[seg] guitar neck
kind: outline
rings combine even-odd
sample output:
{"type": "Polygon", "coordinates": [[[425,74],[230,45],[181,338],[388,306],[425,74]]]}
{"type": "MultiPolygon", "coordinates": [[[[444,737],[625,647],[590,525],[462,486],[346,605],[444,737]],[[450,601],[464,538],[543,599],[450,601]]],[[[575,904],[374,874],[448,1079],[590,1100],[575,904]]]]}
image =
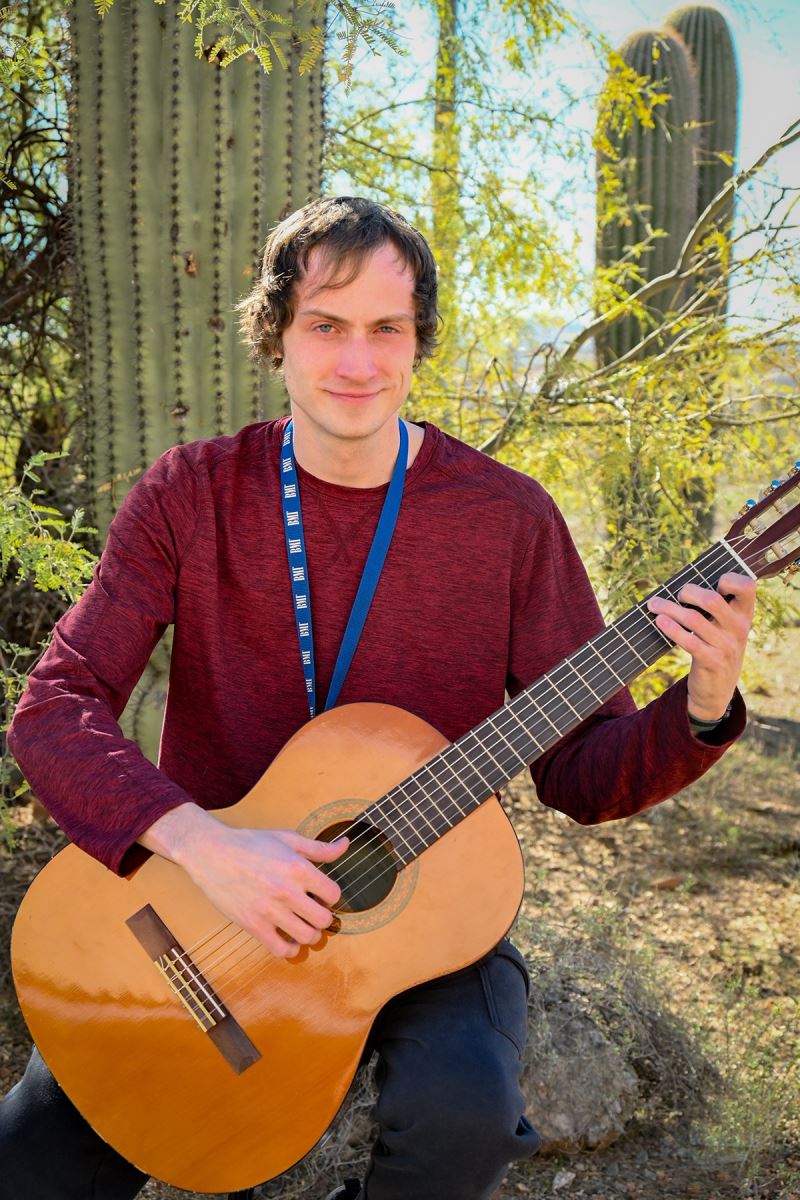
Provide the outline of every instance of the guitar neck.
{"type": "Polygon", "coordinates": [[[743,562],[723,539],[710,548],[541,677],[365,810],[364,817],[387,836],[404,866],[526,768],[672,647],[673,643],[657,628],[645,603],[653,595],[674,599],[682,586],[690,581],[714,589],[724,572],[743,569],[743,562]]]}

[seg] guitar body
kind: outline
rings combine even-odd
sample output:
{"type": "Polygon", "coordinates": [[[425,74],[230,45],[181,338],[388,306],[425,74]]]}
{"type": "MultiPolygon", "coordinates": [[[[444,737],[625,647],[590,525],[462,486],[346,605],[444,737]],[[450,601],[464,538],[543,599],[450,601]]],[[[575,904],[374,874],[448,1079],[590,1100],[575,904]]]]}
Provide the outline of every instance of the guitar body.
{"type": "MultiPolygon", "coordinates": [[[[289,960],[277,959],[222,917],[181,869],[154,855],[128,878],[119,878],[74,846],[60,852],[32,884],[17,917],[11,946],[18,998],[34,1039],[57,1080],[96,1131],[140,1170],[188,1191],[222,1192],[248,1188],[289,1169],[321,1138],[345,1097],[376,1014],[391,997],[411,986],[468,965],[494,946],[513,923],[523,892],[523,866],[515,833],[495,797],[485,802],[416,859],[391,876],[387,894],[361,911],[339,913],[339,928],[289,960]],[[182,951],[170,978],[156,964],[164,927],[182,951]]],[[[445,748],[447,741],[426,722],[391,706],[363,703],[332,709],[301,728],[250,792],[237,804],[214,814],[235,827],[294,829],[315,838],[353,817],[445,748]]]]}

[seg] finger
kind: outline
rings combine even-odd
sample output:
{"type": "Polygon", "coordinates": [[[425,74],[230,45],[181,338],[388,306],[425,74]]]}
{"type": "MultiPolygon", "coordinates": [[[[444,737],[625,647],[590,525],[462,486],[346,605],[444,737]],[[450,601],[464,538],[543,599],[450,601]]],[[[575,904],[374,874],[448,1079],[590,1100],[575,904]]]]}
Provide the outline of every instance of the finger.
{"type": "MultiPolygon", "coordinates": [[[[714,657],[719,655],[720,644],[707,640],[696,631],[687,628],[681,623],[666,614],[659,614],[656,618],[655,623],[660,630],[676,645],[691,655],[692,659],[702,666],[713,666],[714,657]]],[[[704,623],[713,632],[716,628],[708,622],[704,623]]],[[[712,632],[711,636],[720,637],[712,632]]]]}
{"type": "Polygon", "coordinates": [[[320,929],[309,924],[293,912],[286,912],[281,915],[277,927],[299,945],[311,945],[319,941],[322,935],[320,929]]]}
{"type": "Polygon", "coordinates": [[[676,596],[681,603],[698,607],[722,624],[733,624],[743,616],[748,620],[748,628],[753,616],[755,600],[755,581],[735,573],[728,573],[720,578],[717,592],[692,583],[685,583],[676,596]]]}
{"type": "Polygon", "coordinates": [[[695,636],[697,643],[704,643],[711,646],[718,646],[722,644],[726,635],[720,625],[696,609],[683,607],[675,602],[655,597],[649,604],[651,611],[657,614],[655,624],[664,633],[683,648],[687,648],[677,634],[690,634],[695,636]]]}
{"type": "Polygon", "coordinates": [[[321,903],[329,908],[337,904],[341,897],[341,887],[336,881],[317,868],[309,864],[309,869],[304,875],[302,886],[305,893],[309,893],[314,897],[318,898],[321,903]]]}
{"type": "Polygon", "coordinates": [[[270,925],[260,928],[255,928],[248,930],[275,956],[281,958],[291,958],[299,952],[300,946],[296,940],[287,936],[283,936],[279,928],[270,925]]]}
{"type": "Polygon", "coordinates": [[[751,621],[754,613],[756,598],[756,580],[739,573],[729,572],[720,577],[718,588],[723,595],[729,595],[733,597],[730,606],[737,610],[751,621]]]}
{"type": "Polygon", "coordinates": [[[313,861],[324,862],[333,861],[345,852],[349,844],[349,839],[343,836],[338,838],[333,842],[311,839],[288,830],[286,840],[291,849],[313,861]]]}
{"type": "Polygon", "coordinates": [[[724,619],[724,615],[728,610],[728,605],[724,596],[719,592],[693,584],[686,584],[678,592],[677,599],[682,605],[700,609],[714,619],[724,619]]]}
{"type": "Polygon", "coordinates": [[[304,894],[294,906],[297,915],[314,928],[321,930],[328,928],[335,916],[328,907],[318,901],[314,895],[304,894]]]}

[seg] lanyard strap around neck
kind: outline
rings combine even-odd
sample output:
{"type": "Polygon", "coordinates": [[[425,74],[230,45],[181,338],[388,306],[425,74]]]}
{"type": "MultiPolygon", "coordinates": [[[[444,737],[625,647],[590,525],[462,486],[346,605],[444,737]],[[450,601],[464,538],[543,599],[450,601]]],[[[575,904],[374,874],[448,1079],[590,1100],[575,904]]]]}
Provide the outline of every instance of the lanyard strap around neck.
{"type": "MultiPolygon", "coordinates": [[[[399,420],[400,447],[380,516],[337,657],[325,705],[325,712],[334,706],[351,663],[379,580],[399,512],[408,457],[408,435],[404,423],[399,420]]],[[[290,419],[284,431],[281,464],[282,497],[285,535],[301,657],[311,718],[316,715],[316,689],[310,595],[307,560],[298,480],[293,450],[293,427],[290,419]]]]}

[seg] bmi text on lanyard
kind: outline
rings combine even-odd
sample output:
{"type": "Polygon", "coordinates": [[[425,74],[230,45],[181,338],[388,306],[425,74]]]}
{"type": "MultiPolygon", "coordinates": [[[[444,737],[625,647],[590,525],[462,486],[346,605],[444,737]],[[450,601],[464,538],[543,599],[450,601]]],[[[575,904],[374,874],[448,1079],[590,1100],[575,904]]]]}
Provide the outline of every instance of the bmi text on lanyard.
{"type": "MultiPolygon", "coordinates": [[[[309,580],[298,480],[293,450],[293,429],[291,419],[284,430],[281,466],[283,517],[299,644],[311,718],[316,715],[316,688],[309,580]]],[[[334,706],[355,652],[377,585],[395,526],[400,506],[407,462],[408,436],[404,423],[399,420],[400,446],[392,476],[336,661],[325,705],[325,712],[334,706]]]]}

